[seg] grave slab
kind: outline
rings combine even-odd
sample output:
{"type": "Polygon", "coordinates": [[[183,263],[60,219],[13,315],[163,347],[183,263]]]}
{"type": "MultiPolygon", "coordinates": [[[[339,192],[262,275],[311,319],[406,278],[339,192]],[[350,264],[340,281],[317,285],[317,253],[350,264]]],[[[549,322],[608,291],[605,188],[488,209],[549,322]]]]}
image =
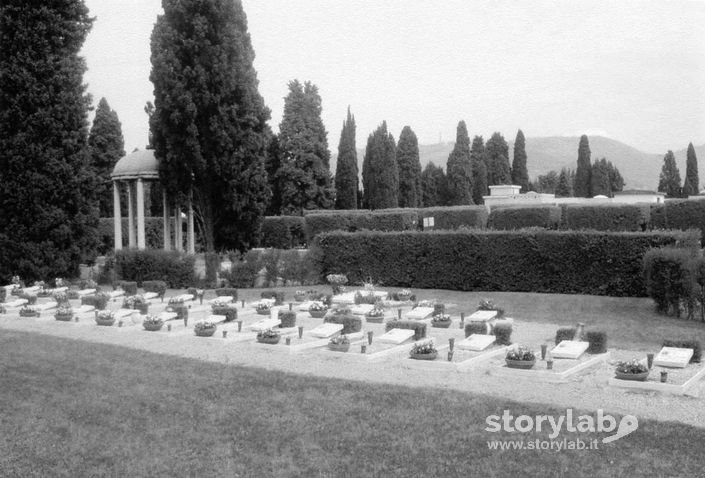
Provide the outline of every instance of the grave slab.
{"type": "Polygon", "coordinates": [[[416,307],[410,311],[406,314],[406,318],[410,320],[423,320],[428,318],[432,315],[434,311],[434,307],[416,307]]]}
{"type": "Polygon", "coordinates": [[[411,339],[415,334],[414,330],[406,329],[395,328],[384,334],[377,339],[379,342],[397,345],[401,344],[411,339]]]}
{"type": "Polygon", "coordinates": [[[261,320],[249,326],[249,329],[256,332],[260,332],[280,326],[281,321],[277,319],[267,319],[261,320]]]}
{"type": "Polygon", "coordinates": [[[178,315],[176,312],[172,312],[164,311],[159,314],[159,318],[166,322],[168,321],[177,319],[178,315]]]}
{"type": "Polygon", "coordinates": [[[57,307],[58,305],[57,303],[52,301],[53,302],[48,302],[36,304],[32,306],[35,310],[40,311],[45,311],[53,309],[57,307]]]}
{"type": "Polygon", "coordinates": [[[188,303],[193,301],[193,295],[191,294],[182,294],[169,298],[170,302],[172,300],[185,303],[188,303]]]}
{"type": "Polygon", "coordinates": [[[324,324],[319,325],[310,331],[309,335],[319,338],[329,338],[341,332],[344,328],[343,324],[324,323],[324,324]]]}
{"type": "Polygon", "coordinates": [[[9,302],[3,303],[2,306],[7,309],[12,308],[18,308],[28,303],[28,299],[16,299],[9,302]]]}
{"type": "Polygon", "coordinates": [[[497,310],[477,310],[465,319],[469,321],[485,322],[494,319],[497,315],[497,310]]]}
{"type": "Polygon", "coordinates": [[[689,348],[663,347],[659,353],[654,359],[653,364],[657,366],[673,368],[685,368],[688,364],[694,353],[693,349],[689,348]]]}
{"type": "Polygon", "coordinates": [[[96,293],[96,289],[95,288],[91,288],[89,289],[85,289],[79,290],[76,292],[79,297],[81,297],[91,295],[96,293]]]}
{"type": "Polygon", "coordinates": [[[157,293],[153,292],[145,292],[143,295],[144,299],[147,300],[153,300],[158,298],[159,296],[157,293]]]}
{"type": "Polygon", "coordinates": [[[353,306],[350,310],[355,315],[364,315],[374,309],[374,305],[370,304],[361,304],[353,306]]]}
{"type": "Polygon", "coordinates": [[[81,306],[77,308],[75,313],[80,315],[85,314],[94,313],[95,311],[95,306],[91,305],[81,305],[81,306]]]}
{"type": "Polygon", "coordinates": [[[355,304],[355,292],[345,292],[347,293],[340,294],[333,296],[331,300],[333,304],[347,305],[351,305],[355,304]]]}
{"type": "Polygon", "coordinates": [[[484,350],[495,342],[496,338],[494,335],[480,334],[473,334],[462,340],[455,345],[462,350],[475,351],[480,351],[484,350]]]}
{"type": "Polygon", "coordinates": [[[553,358],[566,359],[578,359],[589,347],[589,342],[563,340],[555,347],[550,352],[553,358]]]}

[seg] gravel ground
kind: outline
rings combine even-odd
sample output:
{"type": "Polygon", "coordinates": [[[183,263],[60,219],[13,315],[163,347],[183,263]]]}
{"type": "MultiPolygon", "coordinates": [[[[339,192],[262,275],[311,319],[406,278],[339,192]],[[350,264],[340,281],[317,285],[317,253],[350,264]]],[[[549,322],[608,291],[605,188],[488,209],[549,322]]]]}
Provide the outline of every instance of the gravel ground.
{"type": "MultiPolygon", "coordinates": [[[[499,374],[487,362],[462,373],[446,366],[433,367],[417,367],[403,355],[392,357],[380,362],[361,361],[358,352],[336,353],[316,350],[290,355],[285,345],[269,346],[247,341],[236,341],[235,325],[225,340],[219,332],[212,338],[197,338],[187,330],[167,336],[167,332],[149,333],[137,326],[121,328],[95,326],[92,320],[85,319],[78,323],[57,322],[51,316],[35,319],[0,316],[0,329],[39,333],[71,339],[110,344],[153,352],[241,366],[250,366],[301,374],[427,388],[450,389],[538,404],[550,404],[559,408],[568,407],[590,411],[600,409],[617,414],[631,414],[640,417],[666,421],[676,421],[705,428],[705,378],[698,383],[684,396],[653,392],[627,391],[608,386],[608,379],[613,376],[613,365],[605,362],[571,377],[565,383],[547,383],[528,377],[509,377],[499,374]]],[[[537,348],[542,343],[551,343],[557,326],[550,324],[522,324],[517,320],[513,341],[530,344],[537,348]]],[[[438,345],[447,345],[447,337],[456,337],[456,341],[462,339],[463,333],[456,321],[450,329],[429,328],[429,335],[436,338],[438,345]]],[[[610,349],[612,358],[638,357],[644,353],[610,349]]],[[[365,325],[366,330],[372,328],[376,338],[383,333],[383,324],[365,325]]],[[[314,324],[306,313],[299,313],[300,323],[310,328],[314,324]]],[[[249,317],[244,314],[240,317],[253,322],[255,316],[249,317]]]]}

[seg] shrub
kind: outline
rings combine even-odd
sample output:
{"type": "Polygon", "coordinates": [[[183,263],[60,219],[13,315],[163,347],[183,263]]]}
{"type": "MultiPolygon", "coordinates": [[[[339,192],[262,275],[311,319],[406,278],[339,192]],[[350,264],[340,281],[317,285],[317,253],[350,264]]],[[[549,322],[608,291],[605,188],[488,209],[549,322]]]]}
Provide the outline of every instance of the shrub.
{"type": "Polygon", "coordinates": [[[683,199],[685,200],[669,200],[664,203],[657,204],[653,204],[651,208],[651,224],[653,228],[662,229],[675,229],[684,230],[695,228],[699,230],[701,240],[705,245],[705,201],[683,199]]]}
{"type": "Polygon", "coordinates": [[[285,298],[285,292],[281,291],[270,290],[266,290],[261,292],[260,297],[263,299],[275,299],[275,305],[283,305],[285,298]]]}
{"type": "Polygon", "coordinates": [[[90,305],[94,306],[96,310],[105,310],[109,301],[110,296],[104,293],[98,293],[95,294],[81,297],[81,305],[90,305]]]}
{"type": "Polygon", "coordinates": [[[187,305],[183,303],[177,303],[175,304],[169,304],[166,310],[169,312],[173,312],[177,314],[177,320],[188,320],[189,310],[187,305]]]}
{"type": "Polygon", "coordinates": [[[20,299],[24,299],[28,301],[28,305],[35,305],[38,299],[38,296],[34,294],[30,294],[25,292],[21,292],[16,296],[20,299]]]}
{"type": "Polygon", "coordinates": [[[263,219],[260,235],[259,243],[261,247],[275,248],[280,249],[289,249],[305,245],[304,218],[300,216],[268,216],[263,219]]]}
{"type": "Polygon", "coordinates": [[[116,271],[119,278],[126,281],[135,281],[139,284],[146,280],[161,280],[166,282],[170,288],[185,288],[195,280],[194,266],[196,257],[175,251],[153,250],[148,249],[142,250],[127,249],[116,251],[116,271]]]}
{"type": "Polygon", "coordinates": [[[588,354],[599,354],[607,352],[607,333],[604,331],[586,331],[586,339],[589,343],[589,346],[587,350],[588,354]]]}
{"type": "Polygon", "coordinates": [[[515,231],[469,230],[420,232],[386,232],[368,231],[355,233],[333,232],[320,234],[314,244],[319,251],[317,259],[321,274],[345,273],[353,284],[370,276],[389,287],[399,287],[458,290],[517,291],[642,297],[646,295],[646,285],[641,269],[642,256],[650,248],[679,243],[689,248],[698,242],[699,233],[692,231],[609,232],[587,231],[555,231],[532,229],[515,231]]]}
{"type": "Polygon", "coordinates": [[[642,231],[642,224],[649,222],[649,211],[642,206],[634,204],[606,204],[600,205],[570,204],[565,207],[562,226],[566,229],[577,230],[586,229],[606,231],[642,231]]]}
{"type": "Polygon", "coordinates": [[[488,333],[488,328],[486,322],[469,322],[465,324],[465,337],[475,334],[482,334],[484,335],[488,333]]]}
{"type": "Polygon", "coordinates": [[[342,334],[352,334],[350,333],[358,332],[362,330],[362,319],[353,315],[348,313],[349,314],[331,314],[327,315],[324,319],[324,323],[342,324],[343,326],[342,334]]]}
{"type": "Polygon", "coordinates": [[[364,293],[360,291],[355,292],[354,300],[355,304],[359,305],[360,304],[370,304],[374,305],[377,301],[377,297],[372,292],[368,293],[364,293]]]}
{"type": "Polygon", "coordinates": [[[412,321],[408,320],[394,320],[386,323],[385,326],[385,331],[388,332],[391,330],[396,328],[413,330],[414,332],[413,340],[415,341],[420,340],[426,337],[427,329],[427,324],[423,322],[412,321]]]}
{"type": "Polygon", "coordinates": [[[163,298],[166,292],[167,288],[167,282],[160,280],[146,280],[148,281],[143,281],[142,286],[145,292],[152,292],[158,294],[159,297],[163,298]]]}
{"type": "Polygon", "coordinates": [[[488,223],[490,228],[501,230],[510,230],[534,227],[538,227],[548,229],[558,229],[561,222],[561,216],[562,212],[560,206],[547,205],[543,206],[532,206],[496,207],[491,210],[488,223]]]}
{"type": "Polygon", "coordinates": [[[296,323],[296,312],[287,310],[278,310],[278,319],[281,321],[280,326],[282,328],[286,328],[295,327],[296,323]]]}
{"type": "Polygon", "coordinates": [[[483,206],[452,206],[450,207],[434,207],[418,209],[419,222],[423,225],[423,219],[433,217],[434,219],[433,230],[450,230],[462,228],[483,228],[487,227],[488,219],[488,214],[487,209],[483,206]]]}
{"type": "Polygon", "coordinates": [[[684,300],[688,307],[689,319],[693,316],[695,305],[696,279],[695,269],[698,257],[690,250],[667,247],[648,250],[643,259],[643,271],[648,295],[654,300],[657,312],[666,314],[670,313],[680,318],[680,302],[684,300]]]}
{"type": "Polygon", "coordinates": [[[262,251],[251,250],[243,255],[238,255],[231,258],[232,262],[231,268],[229,272],[221,273],[221,277],[225,279],[232,287],[241,288],[250,288],[255,287],[258,274],[263,267],[262,256],[262,251]]]}
{"type": "Polygon", "coordinates": [[[664,347],[689,348],[693,349],[694,352],[691,358],[690,363],[700,363],[702,356],[702,347],[700,341],[693,339],[666,339],[662,342],[664,347]]]}
{"type": "Polygon", "coordinates": [[[233,297],[233,301],[237,301],[238,299],[238,290],[235,288],[218,288],[214,290],[217,297],[233,297]]]}
{"type": "Polygon", "coordinates": [[[573,327],[562,327],[557,330],[555,340],[555,344],[558,345],[564,340],[572,341],[574,339],[577,329],[573,327]]]}
{"type": "Polygon", "coordinates": [[[136,295],[137,293],[138,285],[137,287],[137,282],[131,281],[121,281],[119,284],[121,288],[125,291],[125,294],[129,296],[136,295]]]}
{"type": "Polygon", "coordinates": [[[2,303],[6,301],[7,295],[7,289],[3,288],[5,287],[0,287],[0,303],[2,303]]]}
{"type": "Polygon", "coordinates": [[[237,320],[238,315],[238,311],[235,307],[223,306],[218,306],[214,305],[212,308],[213,315],[222,315],[226,317],[224,322],[231,322],[237,320]]]}
{"type": "Polygon", "coordinates": [[[496,339],[496,343],[499,345],[511,345],[511,336],[513,328],[511,322],[497,322],[494,326],[492,330],[493,335],[495,335],[496,339]]]}
{"type": "Polygon", "coordinates": [[[417,230],[418,216],[416,211],[412,209],[384,209],[375,211],[363,210],[356,210],[350,211],[344,210],[332,211],[324,213],[319,212],[305,214],[305,232],[308,243],[316,236],[323,232],[338,230],[352,232],[363,230],[392,231],[417,230]]]}

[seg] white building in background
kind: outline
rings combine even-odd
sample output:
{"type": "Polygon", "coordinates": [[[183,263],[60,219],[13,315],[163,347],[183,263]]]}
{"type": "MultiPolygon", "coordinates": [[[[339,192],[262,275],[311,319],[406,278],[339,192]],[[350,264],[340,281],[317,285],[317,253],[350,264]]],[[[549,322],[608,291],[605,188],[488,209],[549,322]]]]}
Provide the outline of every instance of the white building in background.
{"type": "Polygon", "coordinates": [[[538,193],[532,191],[520,194],[521,186],[517,185],[496,185],[490,187],[490,196],[483,196],[485,206],[489,208],[501,205],[510,205],[525,206],[545,204],[549,205],[568,204],[625,204],[648,203],[662,203],[665,199],[664,193],[645,190],[629,190],[615,193],[613,199],[605,196],[598,196],[591,198],[561,197],[557,198],[554,194],[538,193]]]}

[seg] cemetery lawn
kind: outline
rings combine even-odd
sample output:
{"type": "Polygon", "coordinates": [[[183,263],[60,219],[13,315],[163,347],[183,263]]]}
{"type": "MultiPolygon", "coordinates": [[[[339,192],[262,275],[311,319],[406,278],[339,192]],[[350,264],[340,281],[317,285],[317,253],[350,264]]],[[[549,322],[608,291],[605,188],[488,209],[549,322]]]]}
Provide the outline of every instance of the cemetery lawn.
{"type": "MultiPolygon", "coordinates": [[[[364,383],[199,361],[112,346],[5,330],[0,337],[2,356],[0,380],[0,476],[434,476],[699,476],[705,466],[701,443],[705,442],[705,429],[674,423],[641,419],[637,432],[591,451],[489,451],[487,440],[517,440],[517,434],[485,432],[485,417],[510,409],[514,414],[561,416],[566,410],[459,391],[426,389],[364,383]]],[[[606,433],[570,433],[563,430],[558,439],[600,440],[606,433]]],[[[526,442],[549,437],[545,432],[522,435],[526,442]]]]}

